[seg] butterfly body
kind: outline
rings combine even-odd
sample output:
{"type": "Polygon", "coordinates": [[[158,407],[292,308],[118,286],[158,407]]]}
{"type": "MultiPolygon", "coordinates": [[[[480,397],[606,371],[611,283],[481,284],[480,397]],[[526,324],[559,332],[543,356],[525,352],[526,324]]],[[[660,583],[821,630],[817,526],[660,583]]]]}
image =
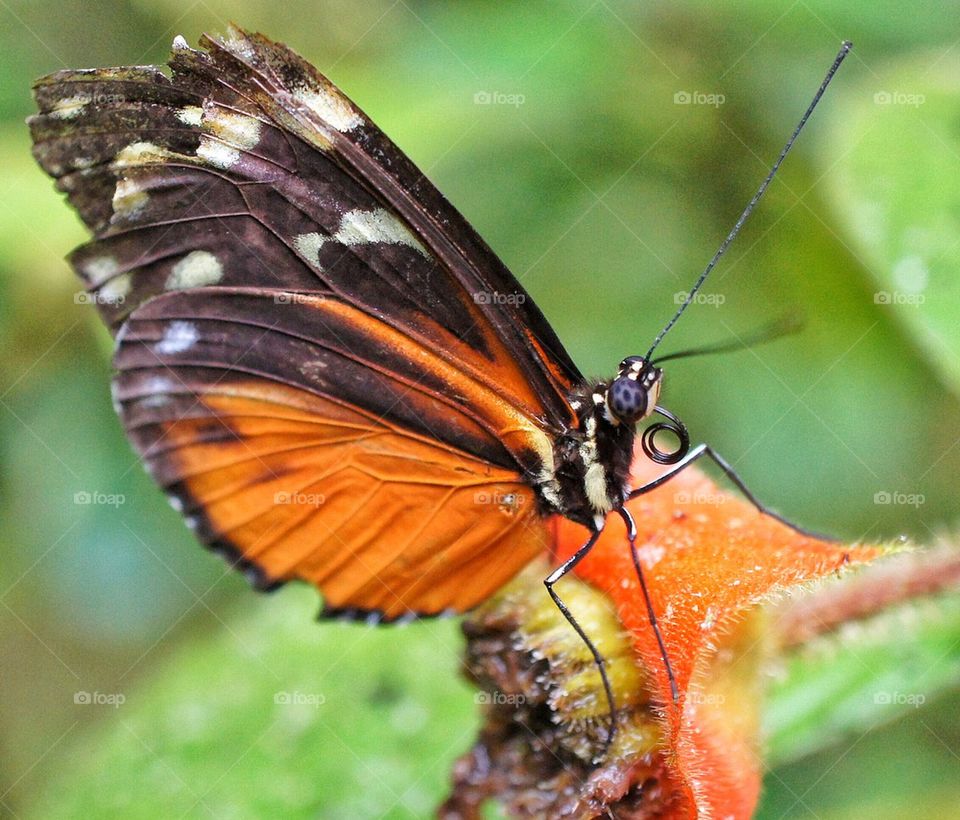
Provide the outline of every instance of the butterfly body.
{"type": "Polygon", "coordinates": [[[584,383],[570,394],[570,404],[578,416],[576,428],[556,437],[554,458],[557,494],[546,494],[541,491],[545,509],[550,513],[560,514],[593,529],[611,511],[622,504],[629,489],[629,469],[633,456],[635,424],[622,422],[612,415],[606,401],[607,382],[584,383]]]}

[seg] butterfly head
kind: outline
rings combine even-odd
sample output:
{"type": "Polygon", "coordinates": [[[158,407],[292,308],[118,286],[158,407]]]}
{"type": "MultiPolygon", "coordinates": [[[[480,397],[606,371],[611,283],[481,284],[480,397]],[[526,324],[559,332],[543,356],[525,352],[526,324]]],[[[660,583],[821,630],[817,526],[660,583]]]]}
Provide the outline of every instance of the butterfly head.
{"type": "Polygon", "coordinates": [[[606,395],[606,402],[610,415],[618,421],[630,425],[635,424],[653,413],[659,399],[662,381],[663,371],[642,356],[629,356],[621,362],[617,376],[609,386],[606,395]]]}

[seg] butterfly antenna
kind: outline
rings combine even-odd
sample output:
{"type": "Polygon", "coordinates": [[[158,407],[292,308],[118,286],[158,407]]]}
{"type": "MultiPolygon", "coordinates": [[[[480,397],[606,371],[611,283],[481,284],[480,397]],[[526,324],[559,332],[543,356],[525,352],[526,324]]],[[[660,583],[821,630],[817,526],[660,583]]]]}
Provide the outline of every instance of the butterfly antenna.
{"type": "Polygon", "coordinates": [[[788,314],[775,320],[745,336],[739,336],[730,340],[679,351],[658,357],[650,363],[658,366],[667,361],[685,358],[751,349],[799,332],[803,329],[803,323],[799,316],[794,314],[788,314]]]}
{"type": "Polygon", "coordinates": [[[851,41],[843,41],[841,48],[811,102],[765,178],[739,217],[731,230],[705,268],[674,315],[659,333],[645,357],[648,362],[654,351],[665,336],[676,323],[692,301],[717,263],[739,232],[763,195],[833,78],[852,47],[851,41]]]}

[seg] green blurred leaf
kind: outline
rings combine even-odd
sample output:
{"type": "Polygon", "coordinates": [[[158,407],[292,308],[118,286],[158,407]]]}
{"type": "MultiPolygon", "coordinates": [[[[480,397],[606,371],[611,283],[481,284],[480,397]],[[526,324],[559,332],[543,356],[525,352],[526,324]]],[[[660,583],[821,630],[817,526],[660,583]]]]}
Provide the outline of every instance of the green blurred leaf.
{"type": "Polygon", "coordinates": [[[123,696],[122,705],[77,704],[74,712],[100,710],[101,726],[85,737],[72,737],[77,750],[38,803],[17,812],[22,817],[86,817],[92,814],[149,818],[207,814],[218,817],[279,816],[291,818],[425,818],[444,793],[452,760],[470,747],[476,730],[473,699],[457,672],[461,642],[455,622],[421,622],[405,629],[314,623],[310,616],[320,601],[312,589],[291,586],[272,596],[242,599],[245,612],[208,636],[192,640],[166,659],[150,682],[101,694],[123,696]]]}
{"type": "Polygon", "coordinates": [[[765,728],[771,765],[783,764],[857,736],[900,717],[957,690],[960,680],[960,595],[945,596],[901,607],[865,622],[848,624],[835,636],[819,639],[789,657],[778,674],[765,709],[765,728]]]}
{"type": "Polygon", "coordinates": [[[960,185],[955,184],[960,175],[960,60],[953,54],[938,59],[929,54],[890,64],[862,79],[858,88],[847,96],[842,116],[832,117],[832,136],[836,157],[828,177],[838,220],[845,224],[861,259],[869,270],[876,288],[874,299],[891,318],[902,325],[946,383],[960,393],[960,324],[957,320],[960,291],[960,185]]]}
{"type": "Polygon", "coordinates": [[[960,741],[956,719],[960,698],[955,693],[918,709],[910,709],[893,722],[863,729],[818,753],[769,770],[756,820],[776,820],[817,817],[823,820],[914,820],[918,818],[954,818],[960,803],[960,762],[955,751],[960,741]]]}

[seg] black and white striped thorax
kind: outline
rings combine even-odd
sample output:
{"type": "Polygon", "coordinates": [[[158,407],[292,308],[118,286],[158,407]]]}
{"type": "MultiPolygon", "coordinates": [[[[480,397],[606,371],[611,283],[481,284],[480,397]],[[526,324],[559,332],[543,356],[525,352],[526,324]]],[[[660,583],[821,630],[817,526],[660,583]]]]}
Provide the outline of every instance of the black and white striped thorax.
{"type": "Polygon", "coordinates": [[[599,526],[610,511],[621,506],[629,490],[629,475],[633,454],[637,422],[653,413],[659,396],[662,372],[639,357],[629,357],[621,363],[618,375],[613,381],[582,385],[570,395],[570,404],[578,416],[578,426],[555,439],[552,471],[545,471],[536,483],[541,502],[548,512],[557,513],[590,527],[599,526]]]}

